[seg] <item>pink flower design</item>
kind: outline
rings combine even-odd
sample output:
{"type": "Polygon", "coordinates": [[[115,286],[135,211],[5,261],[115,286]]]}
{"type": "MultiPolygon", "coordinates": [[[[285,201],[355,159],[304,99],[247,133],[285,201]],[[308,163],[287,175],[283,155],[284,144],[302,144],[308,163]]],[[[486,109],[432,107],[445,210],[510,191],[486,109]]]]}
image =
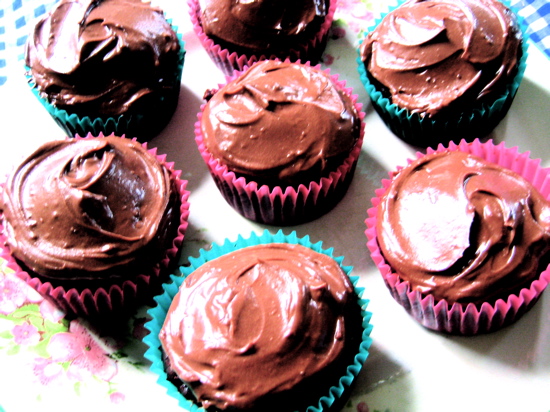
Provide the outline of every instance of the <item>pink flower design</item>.
{"type": "Polygon", "coordinates": [[[40,304],[40,312],[43,318],[52,322],[57,323],[61,321],[65,317],[65,313],[49,300],[45,298],[40,304]]]}
{"type": "Polygon", "coordinates": [[[8,315],[24,304],[26,300],[26,295],[24,291],[17,282],[13,279],[9,277],[1,275],[0,278],[0,314],[8,315]]]}
{"type": "Polygon", "coordinates": [[[346,33],[346,32],[345,28],[341,27],[333,27],[332,29],[332,33],[331,37],[336,40],[345,37],[346,33]]]}
{"type": "Polygon", "coordinates": [[[14,340],[15,344],[20,345],[31,346],[37,344],[40,340],[41,335],[38,330],[35,326],[25,322],[20,325],[15,325],[12,330],[12,334],[14,335],[14,340]]]}
{"type": "Polygon", "coordinates": [[[329,66],[333,64],[335,59],[333,55],[327,53],[323,55],[323,63],[327,66],[329,66]]]}
{"type": "Polygon", "coordinates": [[[41,295],[21,280],[15,277],[4,274],[0,272],[0,314],[8,315],[26,303],[35,303],[39,302],[43,299],[41,295]]]}
{"type": "Polygon", "coordinates": [[[115,404],[119,404],[125,401],[125,395],[122,393],[117,391],[110,394],[110,401],[115,404]]]}
{"type": "Polygon", "coordinates": [[[357,412],[369,412],[369,408],[367,404],[364,402],[359,402],[361,403],[357,404],[357,412]]]}
{"type": "Polygon", "coordinates": [[[63,372],[63,368],[61,364],[54,362],[50,359],[38,358],[34,360],[33,372],[37,379],[39,383],[45,386],[50,384],[54,381],[61,377],[63,372]]]}
{"type": "Polygon", "coordinates": [[[359,33],[367,28],[373,22],[374,16],[372,10],[372,4],[366,2],[361,0],[338,0],[337,10],[338,18],[340,18],[346,22],[348,27],[355,33],[359,33]]]}
{"type": "Polygon", "coordinates": [[[56,334],[52,337],[48,345],[48,350],[53,361],[58,362],[69,362],[68,375],[77,380],[82,381],[92,376],[96,376],[105,381],[109,381],[114,377],[117,372],[117,365],[115,361],[111,359],[100,344],[82,325],[75,321],[71,321],[69,328],[69,332],[64,332],[56,334]]]}

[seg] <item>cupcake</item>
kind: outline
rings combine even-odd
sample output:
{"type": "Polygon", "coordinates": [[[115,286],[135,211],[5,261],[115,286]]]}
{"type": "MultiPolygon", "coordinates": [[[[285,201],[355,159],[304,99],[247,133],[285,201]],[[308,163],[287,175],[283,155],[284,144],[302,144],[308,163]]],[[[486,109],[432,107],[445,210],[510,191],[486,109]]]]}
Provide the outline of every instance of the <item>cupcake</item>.
{"type": "Polygon", "coordinates": [[[25,59],[27,67],[27,77],[32,91],[51,115],[69,136],[92,134],[96,137],[99,133],[131,136],[146,141],[159,133],[172,117],[178,102],[185,51],[183,42],[161,10],[139,0],[62,0],[37,24],[27,41],[25,59]]]}
{"type": "Polygon", "coordinates": [[[194,30],[202,45],[216,65],[227,75],[232,75],[235,70],[241,71],[259,60],[274,59],[308,62],[315,64],[319,63],[327,42],[328,34],[332,23],[337,2],[333,0],[303,0],[291,2],[279,2],[272,0],[262,0],[250,2],[233,2],[229,0],[188,0],[189,11],[194,30]]]}
{"type": "Polygon", "coordinates": [[[496,0],[411,0],[403,2],[376,22],[360,45],[358,63],[360,76],[375,109],[392,132],[408,143],[422,147],[435,146],[440,143],[446,144],[450,141],[457,143],[462,139],[471,140],[488,135],[505,116],[512,103],[523,76],[527,54],[527,47],[517,16],[502,3],[496,0]]]}
{"type": "Polygon", "coordinates": [[[165,285],[165,293],[155,298],[158,305],[149,311],[152,320],[145,325],[151,332],[144,340],[150,346],[145,355],[152,362],[151,369],[159,375],[159,381],[185,410],[196,410],[200,406],[209,410],[232,410],[292,411],[299,410],[324,411],[339,402],[362,367],[370,345],[370,314],[366,310],[367,301],[361,298],[362,289],[356,287],[357,277],[349,277],[350,267],[342,266],[342,258],[333,258],[331,249],[323,251],[321,242],[311,244],[308,237],[297,239],[295,231],[287,236],[280,231],[274,235],[265,230],[261,235],[213,246],[209,251],[201,250],[199,259],[190,259],[190,266],[181,268],[184,277],[172,276],[173,282],[165,285]]]}
{"type": "Polygon", "coordinates": [[[362,109],[343,82],[316,67],[285,61],[268,60],[259,62],[236,76],[218,90],[207,93],[207,103],[201,108],[195,130],[198,147],[220,191],[229,204],[245,217],[257,222],[275,225],[299,224],[317,218],[334,207],[344,195],[352,179],[362,144],[364,130],[362,109]]]}
{"type": "Polygon", "coordinates": [[[114,136],[68,138],[45,143],[13,170],[2,188],[0,199],[0,241],[1,255],[16,274],[44,295],[53,298],[65,312],[92,318],[107,315],[124,314],[157,293],[172,261],[177,255],[187,226],[189,194],[186,190],[186,181],[180,180],[178,171],[160,155],[135,141],[114,136]]]}
{"type": "Polygon", "coordinates": [[[428,328],[447,333],[469,335],[494,331],[516,320],[534,304],[550,280],[550,273],[547,268],[550,261],[550,190],[548,183],[550,169],[541,168],[539,160],[530,160],[528,152],[520,154],[516,149],[475,140],[471,143],[463,141],[458,145],[451,143],[447,149],[441,144],[436,151],[429,149],[426,155],[420,154],[405,167],[390,175],[373,200],[373,208],[368,211],[367,227],[368,247],[392,295],[415,319],[428,328]]]}

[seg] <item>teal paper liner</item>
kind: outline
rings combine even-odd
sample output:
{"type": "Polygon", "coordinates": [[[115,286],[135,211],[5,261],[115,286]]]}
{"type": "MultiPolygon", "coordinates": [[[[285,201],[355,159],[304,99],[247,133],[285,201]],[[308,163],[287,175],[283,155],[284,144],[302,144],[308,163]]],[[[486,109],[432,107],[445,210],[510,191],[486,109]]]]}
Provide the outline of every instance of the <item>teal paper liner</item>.
{"type": "MultiPolygon", "coordinates": [[[[526,28],[525,22],[508,0],[500,1],[515,14],[522,34],[522,55],[519,61],[516,75],[502,94],[491,102],[476,103],[469,111],[465,110],[452,117],[447,115],[433,118],[414,113],[391,102],[390,98],[384,96],[370,80],[358,47],[357,65],[360,78],[369,96],[374,108],[389,129],[405,142],[420,147],[434,147],[441,143],[446,144],[450,142],[458,143],[463,139],[471,141],[477,138],[482,138],[490,134],[506,115],[513,101],[524,76],[528,51],[526,28]]],[[[388,7],[387,12],[378,17],[371,26],[367,27],[367,33],[373,31],[386,15],[408,0],[399,0],[388,7]]],[[[364,38],[359,41],[360,46],[364,38]]]]}
{"type": "Polygon", "coordinates": [[[98,117],[80,116],[64,109],[60,109],[48,101],[47,96],[39,91],[35,84],[29,67],[25,65],[25,75],[30,86],[32,92],[51,116],[67,135],[73,137],[77,135],[82,136],[91,134],[97,138],[98,134],[124,136],[131,138],[135,137],[142,142],[150,140],[166,126],[172,117],[177,107],[181,85],[182,73],[186,55],[185,44],[181,35],[178,31],[178,26],[173,25],[171,19],[167,19],[175,32],[180,44],[180,51],[177,69],[174,74],[174,87],[160,99],[155,106],[148,113],[132,114],[122,114],[117,117],[98,117]]]}
{"type": "Polygon", "coordinates": [[[143,340],[149,347],[145,353],[144,357],[152,362],[150,370],[158,375],[157,382],[166,389],[168,394],[176,399],[181,407],[188,411],[196,411],[205,412],[204,408],[200,407],[194,402],[186,398],[178,391],[177,387],[168,380],[164,366],[159,335],[172,300],[186,277],[203,264],[218,257],[246,247],[260,244],[279,243],[299,244],[326,255],[334,259],[351,279],[361,307],[363,333],[361,342],[353,363],[347,367],[347,373],[339,379],[338,385],[330,387],[326,395],[320,398],[317,403],[308,407],[306,412],[320,412],[328,410],[344,393],[350,386],[359,373],[368,356],[368,351],[372,342],[370,335],[372,328],[370,321],[372,314],[366,310],[369,301],[362,297],[364,288],[356,286],[360,277],[350,275],[353,267],[342,265],[343,257],[333,257],[333,248],[323,249],[322,242],[311,243],[309,236],[298,238],[295,230],[286,236],[281,229],[275,235],[266,230],[260,235],[253,233],[246,239],[241,236],[234,242],[227,239],[222,245],[213,244],[210,250],[200,249],[198,258],[189,257],[190,267],[180,267],[181,276],[171,274],[171,282],[164,285],[164,293],[154,298],[157,305],[147,311],[152,319],[144,325],[150,332],[143,340]]]}

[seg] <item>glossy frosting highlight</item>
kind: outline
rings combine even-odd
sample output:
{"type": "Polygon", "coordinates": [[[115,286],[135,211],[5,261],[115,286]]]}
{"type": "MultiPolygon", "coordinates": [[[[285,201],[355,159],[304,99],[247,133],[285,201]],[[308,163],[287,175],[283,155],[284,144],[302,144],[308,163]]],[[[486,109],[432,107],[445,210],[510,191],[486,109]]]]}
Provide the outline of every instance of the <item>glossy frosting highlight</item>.
{"type": "Polygon", "coordinates": [[[548,263],[548,254],[550,250],[550,205],[532,185],[515,172],[462,152],[444,152],[421,157],[397,173],[378,206],[377,219],[377,239],[384,258],[403,280],[410,282],[412,289],[450,302],[469,303],[493,302],[498,298],[506,298],[537,278],[542,266],[548,263]]]}
{"type": "Polygon", "coordinates": [[[338,88],[327,74],[317,69],[304,65],[274,61],[263,61],[255,65],[212,95],[205,107],[202,115],[201,128],[207,150],[231,171],[257,182],[271,186],[289,186],[316,180],[338,167],[349,154],[358,139],[360,130],[360,118],[350,97],[338,88]]]}
{"type": "MultiPolygon", "coordinates": [[[[337,363],[341,359],[354,332],[349,326],[351,307],[358,306],[351,282],[336,262],[331,258],[300,245],[284,244],[267,244],[247,247],[217,258],[202,265],[187,278],[172,302],[160,334],[160,339],[170,367],[188,385],[205,408],[212,406],[222,409],[233,407],[243,411],[263,405],[259,410],[287,410],[288,406],[272,398],[274,404],[265,403],[269,396],[287,391],[337,363]]],[[[298,399],[286,399],[296,406],[298,399]]]]}
{"type": "Polygon", "coordinates": [[[106,277],[131,276],[132,268],[137,276],[145,268],[155,264],[174,237],[179,220],[179,197],[170,172],[139,144],[130,140],[112,136],[104,138],[75,139],[54,141],[44,144],[25,160],[9,177],[0,198],[0,209],[4,213],[3,222],[11,253],[33,271],[43,277],[55,279],[98,279],[106,277]]]}
{"type": "Polygon", "coordinates": [[[176,74],[181,46],[175,32],[165,18],[161,10],[139,0],[62,0],[36,26],[27,43],[26,64],[30,67],[33,80],[38,88],[52,104],[83,116],[114,116],[126,113],[139,112],[170,90],[177,88],[173,80],[176,74]]]}
{"type": "Polygon", "coordinates": [[[514,14],[500,2],[495,0],[411,0],[389,13],[365,39],[359,52],[369,74],[386,89],[393,103],[410,111],[432,115],[454,104],[466,104],[499,95],[516,73],[521,44],[521,34],[514,14]]]}
{"type": "Polygon", "coordinates": [[[292,49],[293,42],[301,38],[312,37],[319,29],[328,13],[329,5],[329,0],[287,0],[283,1],[265,0],[200,0],[201,15],[200,20],[205,34],[223,44],[231,50],[248,51],[262,54],[277,53],[281,51],[292,49]]]}

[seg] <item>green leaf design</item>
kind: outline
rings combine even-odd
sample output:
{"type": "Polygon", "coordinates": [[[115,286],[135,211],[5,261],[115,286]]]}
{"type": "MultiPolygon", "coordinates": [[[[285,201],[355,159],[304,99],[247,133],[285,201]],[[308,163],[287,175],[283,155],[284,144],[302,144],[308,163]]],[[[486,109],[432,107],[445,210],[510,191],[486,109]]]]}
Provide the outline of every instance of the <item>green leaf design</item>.
{"type": "Polygon", "coordinates": [[[112,359],[117,360],[124,359],[129,357],[129,355],[124,352],[120,350],[117,351],[109,355],[112,359]]]}
{"type": "Polygon", "coordinates": [[[74,390],[77,395],[80,396],[81,392],[81,382],[77,381],[78,382],[75,382],[74,386],[74,390]]]}
{"type": "Polygon", "coordinates": [[[65,319],[63,319],[62,322],[58,323],[53,322],[49,320],[45,320],[44,323],[44,330],[46,333],[51,335],[62,332],[67,332],[69,329],[69,322],[65,319]]]}
{"type": "Polygon", "coordinates": [[[8,316],[15,319],[22,319],[28,316],[37,315],[41,317],[40,312],[40,308],[38,304],[27,304],[29,305],[25,305],[18,308],[8,316]]]}
{"type": "Polygon", "coordinates": [[[50,354],[48,353],[47,348],[51,336],[50,336],[46,339],[42,339],[35,345],[31,347],[29,347],[29,350],[31,350],[36,353],[39,357],[45,358],[49,358],[50,354]]]}
{"type": "Polygon", "coordinates": [[[11,331],[3,331],[5,332],[0,332],[0,338],[3,339],[10,339],[10,340],[14,338],[14,336],[11,331]]]}
{"type": "Polygon", "coordinates": [[[11,356],[16,355],[20,352],[20,348],[22,348],[18,345],[15,345],[15,344],[11,346],[12,347],[8,349],[6,353],[11,356]]]}

